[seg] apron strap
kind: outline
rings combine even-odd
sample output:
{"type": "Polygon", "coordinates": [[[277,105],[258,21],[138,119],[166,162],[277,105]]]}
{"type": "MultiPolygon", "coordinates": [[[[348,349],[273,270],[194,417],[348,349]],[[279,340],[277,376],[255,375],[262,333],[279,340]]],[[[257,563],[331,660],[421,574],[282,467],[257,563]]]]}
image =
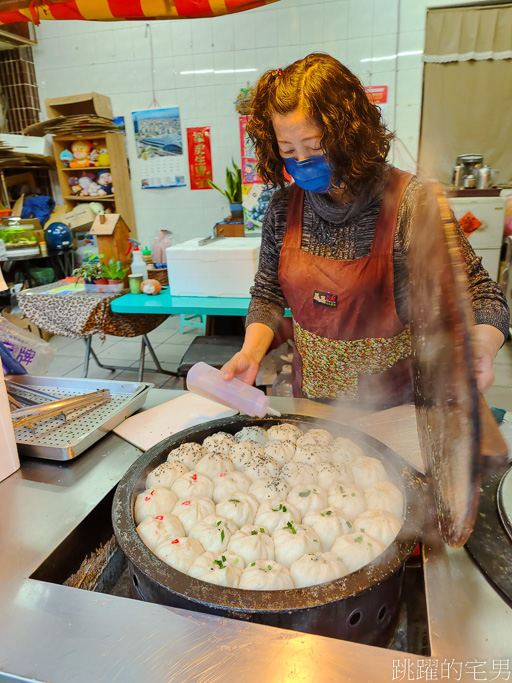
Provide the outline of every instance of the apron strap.
{"type": "Polygon", "coordinates": [[[286,230],[284,236],[282,248],[288,248],[300,250],[302,242],[302,232],[303,210],[305,191],[294,182],[290,187],[288,204],[286,230]]]}

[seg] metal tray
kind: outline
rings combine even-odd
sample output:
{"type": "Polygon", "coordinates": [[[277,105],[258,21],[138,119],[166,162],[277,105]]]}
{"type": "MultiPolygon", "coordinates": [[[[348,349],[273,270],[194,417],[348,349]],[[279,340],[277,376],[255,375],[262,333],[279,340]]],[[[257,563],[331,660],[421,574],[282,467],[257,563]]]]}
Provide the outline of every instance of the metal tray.
{"type": "MultiPolygon", "coordinates": [[[[69,460],[79,455],[104,436],[143,405],[153,384],[89,379],[42,377],[26,375],[15,375],[7,377],[12,381],[44,392],[58,398],[65,398],[102,389],[109,389],[112,401],[68,422],[64,422],[61,418],[52,418],[37,424],[34,429],[22,427],[15,430],[15,434],[19,455],[55,460],[69,460]]],[[[47,400],[30,395],[30,399],[43,403],[47,400]]],[[[23,403],[22,391],[17,398],[23,403]]]]}

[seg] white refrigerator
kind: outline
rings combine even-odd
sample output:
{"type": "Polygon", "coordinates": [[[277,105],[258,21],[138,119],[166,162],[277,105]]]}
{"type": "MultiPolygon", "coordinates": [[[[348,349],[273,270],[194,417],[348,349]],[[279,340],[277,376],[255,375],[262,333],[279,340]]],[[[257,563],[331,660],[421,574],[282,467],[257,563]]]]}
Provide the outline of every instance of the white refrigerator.
{"type": "Polygon", "coordinates": [[[458,222],[468,213],[475,217],[481,224],[476,230],[469,235],[468,239],[476,254],[482,258],[482,265],[493,279],[497,281],[504,228],[506,199],[502,197],[457,197],[448,199],[458,222]]]}

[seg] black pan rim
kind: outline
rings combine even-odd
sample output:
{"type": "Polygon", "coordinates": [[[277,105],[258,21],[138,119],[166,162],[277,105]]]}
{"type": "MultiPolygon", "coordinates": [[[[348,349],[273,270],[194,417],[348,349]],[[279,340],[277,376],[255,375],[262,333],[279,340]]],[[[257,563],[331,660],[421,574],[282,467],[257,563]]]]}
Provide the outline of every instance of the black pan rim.
{"type": "Polygon", "coordinates": [[[118,543],[130,562],[152,581],[168,591],[196,603],[237,613],[289,612],[313,608],[329,604],[374,588],[398,571],[414,550],[421,534],[423,519],[423,501],[422,480],[401,457],[380,441],[352,427],[329,420],[296,414],[285,414],[280,417],[251,418],[239,415],[203,423],[174,434],[148,450],[129,468],[118,485],[113,502],[112,513],[113,526],[118,543]],[[269,591],[254,591],[218,586],[191,577],[170,567],[150,551],[137,534],[132,512],[133,508],[134,490],[140,481],[152,469],[165,460],[168,452],[182,443],[202,439],[217,431],[235,432],[246,426],[269,426],[282,422],[308,424],[325,428],[335,435],[350,438],[360,445],[372,448],[372,457],[378,457],[389,465],[404,494],[406,513],[401,530],[393,542],[379,558],[359,570],[337,580],[305,588],[269,591]]]}

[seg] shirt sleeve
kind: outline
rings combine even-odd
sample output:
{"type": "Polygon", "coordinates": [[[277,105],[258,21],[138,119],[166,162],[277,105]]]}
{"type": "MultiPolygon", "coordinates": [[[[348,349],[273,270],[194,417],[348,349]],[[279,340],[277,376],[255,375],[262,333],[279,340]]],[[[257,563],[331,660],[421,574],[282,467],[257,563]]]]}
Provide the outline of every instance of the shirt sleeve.
{"type": "MultiPolygon", "coordinates": [[[[457,228],[457,236],[468,280],[469,291],[473,315],[475,324],[489,324],[500,330],[507,338],[510,322],[510,313],[505,296],[501,288],[490,276],[481,263],[481,258],[477,256],[464,233],[454,218],[457,228]]],[[[395,298],[399,317],[403,323],[407,325],[409,319],[407,294],[408,284],[408,274],[407,261],[411,235],[415,200],[421,185],[415,177],[409,185],[405,193],[400,209],[394,248],[394,268],[395,298]]]]}
{"type": "Polygon", "coordinates": [[[284,198],[279,190],[273,195],[263,220],[259,265],[254,284],[251,290],[251,300],[246,319],[246,325],[257,322],[267,325],[276,333],[280,321],[283,315],[286,302],[278,280],[278,273],[282,239],[276,240],[277,206],[283,203],[284,198]]]}

